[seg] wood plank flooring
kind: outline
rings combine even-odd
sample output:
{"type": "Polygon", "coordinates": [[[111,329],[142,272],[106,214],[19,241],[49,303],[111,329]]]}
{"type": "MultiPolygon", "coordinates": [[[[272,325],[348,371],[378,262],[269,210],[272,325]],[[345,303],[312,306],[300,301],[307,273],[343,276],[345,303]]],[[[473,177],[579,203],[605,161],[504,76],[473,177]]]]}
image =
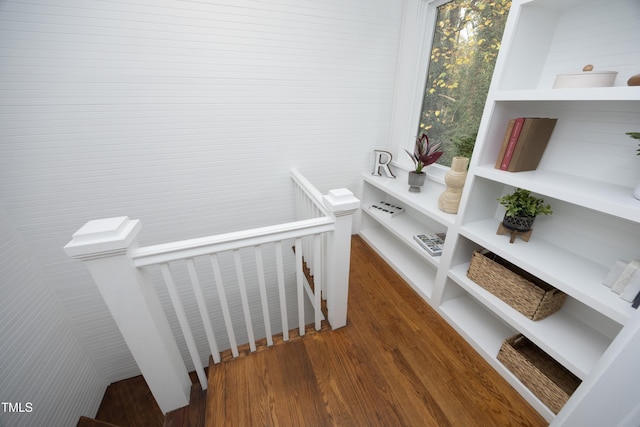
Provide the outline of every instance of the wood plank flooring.
{"type": "Polygon", "coordinates": [[[348,325],[342,329],[314,334],[303,339],[210,367],[207,403],[206,426],[531,426],[545,426],[545,420],[497,373],[369,247],[358,237],[354,237],[352,247],[352,263],[350,285],[348,325]]]}

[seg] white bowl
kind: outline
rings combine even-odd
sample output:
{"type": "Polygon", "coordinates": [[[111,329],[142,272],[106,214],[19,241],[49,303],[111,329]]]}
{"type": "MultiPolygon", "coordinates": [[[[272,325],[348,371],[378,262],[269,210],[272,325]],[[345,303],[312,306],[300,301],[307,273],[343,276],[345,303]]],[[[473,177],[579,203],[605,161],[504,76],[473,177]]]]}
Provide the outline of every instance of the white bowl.
{"type": "Polygon", "coordinates": [[[599,87],[609,87],[613,86],[616,77],[618,73],[617,71],[600,71],[596,72],[592,71],[582,71],[584,72],[577,73],[557,74],[553,87],[554,88],[576,88],[599,87]]]}

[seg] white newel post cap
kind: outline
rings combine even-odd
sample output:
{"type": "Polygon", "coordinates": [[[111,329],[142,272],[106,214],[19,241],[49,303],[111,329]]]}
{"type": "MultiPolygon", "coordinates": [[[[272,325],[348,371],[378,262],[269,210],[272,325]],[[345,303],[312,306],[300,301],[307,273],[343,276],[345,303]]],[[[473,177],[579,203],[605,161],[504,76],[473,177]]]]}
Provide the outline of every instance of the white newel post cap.
{"type": "Polygon", "coordinates": [[[336,216],[350,215],[357,211],[360,206],[360,200],[355,197],[351,191],[345,188],[336,189],[330,190],[328,194],[323,196],[323,200],[326,207],[336,216]]]}
{"type": "Polygon", "coordinates": [[[68,256],[78,259],[88,259],[114,255],[120,253],[125,253],[135,240],[141,229],[141,224],[139,220],[131,220],[126,216],[112,218],[93,220],[88,222],[72,235],[72,240],[63,248],[68,256]]]}

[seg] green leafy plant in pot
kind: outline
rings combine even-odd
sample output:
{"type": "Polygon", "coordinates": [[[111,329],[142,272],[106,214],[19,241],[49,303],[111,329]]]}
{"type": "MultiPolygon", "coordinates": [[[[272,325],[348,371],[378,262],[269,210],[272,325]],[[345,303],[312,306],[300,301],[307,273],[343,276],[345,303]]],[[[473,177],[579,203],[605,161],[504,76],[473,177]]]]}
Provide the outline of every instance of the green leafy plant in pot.
{"type": "Polygon", "coordinates": [[[507,229],[524,232],[529,231],[532,227],[535,219],[537,215],[549,215],[553,213],[550,204],[545,205],[543,199],[533,196],[529,190],[517,188],[513,193],[505,195],[498,199],[499,203],[506,208],[505,214],[503,220],[503,224],[507,229]]]}
{"type": "Polygon", "coordinates": [[[408,182],[410,186],[409,191],[412,192],[419,192],[421,191],[420,187],[424,184],[426,176],[425,172],[423,170],[424,167],[436,162],[442,155],[444,151],[437,151],[442,145],[442,143],[430,144],[427,134],[423,134],[419,137],[416,140],[413,153],[405,150],[412,160],[415,167],[414,171],[409,172],[408,182]]]}
{"type": "MultiPolygon", "coordinates": [[[[634,139],[639,140],[640,140],[640,132],[626,132],[626,136],[627,135],[634,139]]],[[[636,154],[640,156],[640,142],[636,154]]]]}

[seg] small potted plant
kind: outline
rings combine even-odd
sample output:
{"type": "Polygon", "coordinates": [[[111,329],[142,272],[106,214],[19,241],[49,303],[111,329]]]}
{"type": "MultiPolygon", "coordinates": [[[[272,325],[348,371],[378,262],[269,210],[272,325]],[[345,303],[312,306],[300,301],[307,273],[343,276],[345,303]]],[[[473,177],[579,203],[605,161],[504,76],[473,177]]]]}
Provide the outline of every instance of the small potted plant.
{"type": "MultiPolygon", "coordinates": [[[[627,135],[636,140],[640,140],[640,132],[626,132],[626,136],[627,135]]],[[[640,183],[638,183],[635,189],[633,194],[636,199],[640,200],[640,183]]],[[[640,142],[636,153],[639,157],[640,155],[640,142]]]]}
{"type": "Polygon", "coordinates": [[[506,209],[502,224],[506,229],[524,232],[529,231],[532,227],[535,219],[537,215],[549,215],[553,213],[550,204],[545,205],[543,199],[533,196],[529,190],[516,188],[514,192],[498,199],[499,203],[505,207],[506,209]]]}
{"type": "Polygon", "coordinates": [[[407,150],[405,150],[412,160],[416,170],[409,172],[408,182],[410,186],[409,191],[412,192],[419,192],[421,191],[420,187],[424,184],[426,176],[425,172],[423,170],[424,167],[436,162],[442,155],[444,151],[437,151],[443,144],[439,143],[431,145],[426,134],[422,134],[420,137],[416,138],[414,152],[412,153],[407,150]]]}
{"type": "MultiPolygon", "coordinates": [[[[627,135],[634,139],[639,140],[640,140],[640,132],[626,132],[626,136],[627,135]]],[[[640,142],[636,154],[640,156],[640,142]]]]}

